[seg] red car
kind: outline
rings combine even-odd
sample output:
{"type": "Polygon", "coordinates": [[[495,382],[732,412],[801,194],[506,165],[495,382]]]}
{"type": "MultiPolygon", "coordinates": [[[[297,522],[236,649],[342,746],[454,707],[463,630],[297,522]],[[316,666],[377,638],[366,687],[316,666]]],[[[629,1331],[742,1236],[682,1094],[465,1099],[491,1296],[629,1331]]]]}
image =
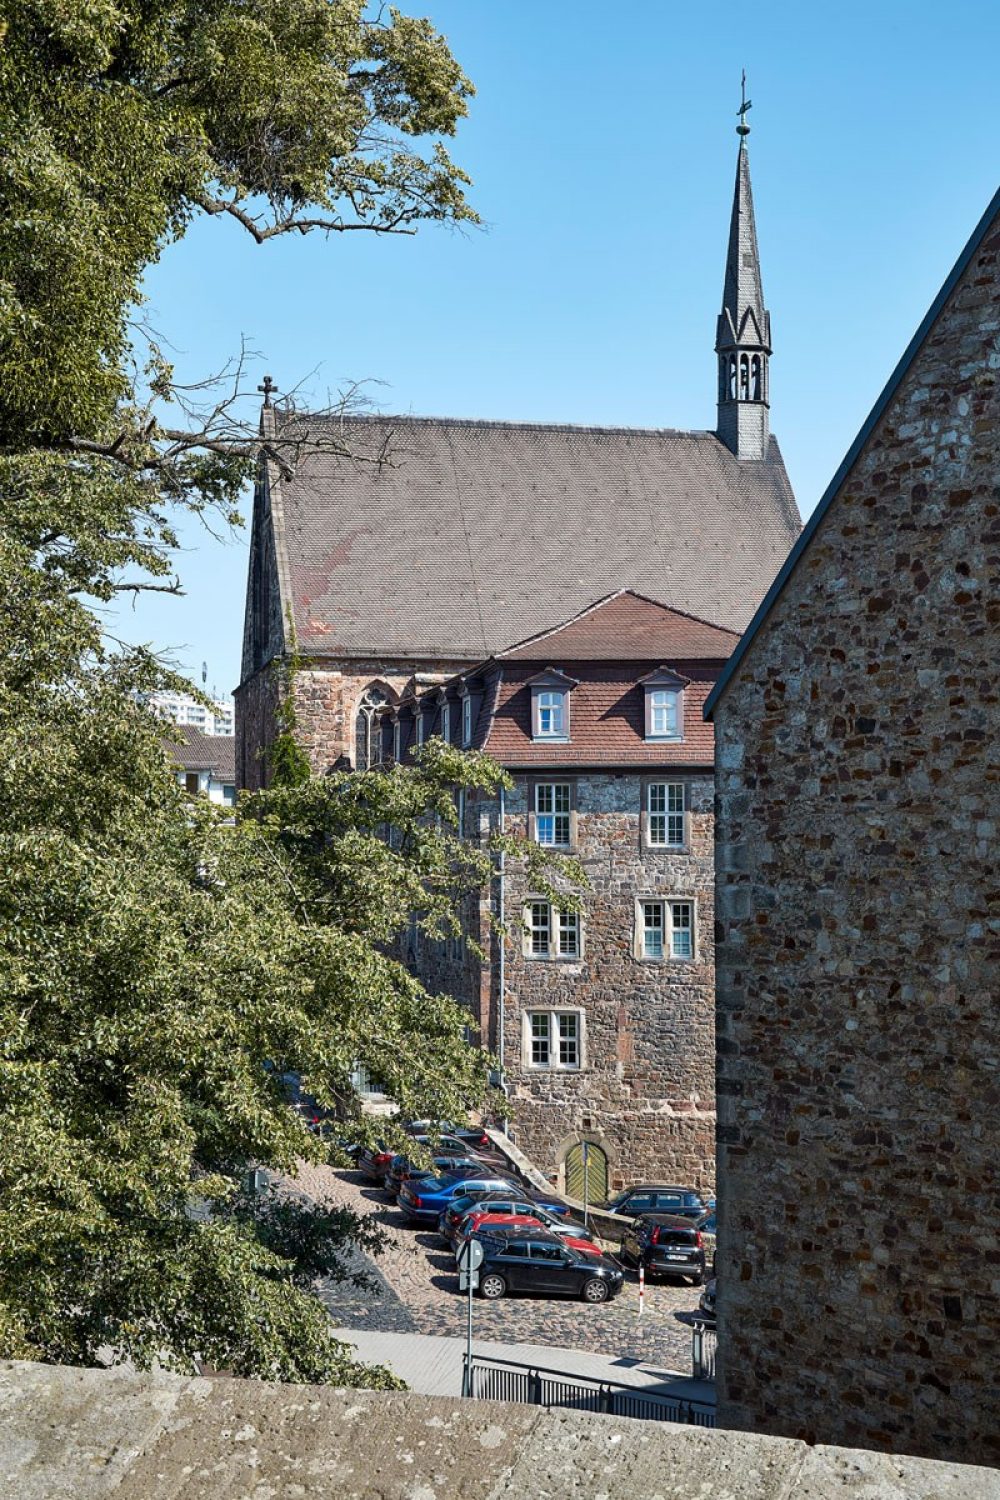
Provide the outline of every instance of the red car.
{"type": "MultiPolygon", "coordinates": [[[[481,1230],[493,1233],[504,1230],[542,1229],[543,1225],[540,1220],[528,1214],[473,1213],[466,1216],[457,1230],[459,1241],[469,1238],[481,1230]]],[[[558,1238],[569,1247],[585,1253],[601,1256],[602,1252],[600,1246],[592,1241],[565,1234],[558,1234],[558,1238]]]]}

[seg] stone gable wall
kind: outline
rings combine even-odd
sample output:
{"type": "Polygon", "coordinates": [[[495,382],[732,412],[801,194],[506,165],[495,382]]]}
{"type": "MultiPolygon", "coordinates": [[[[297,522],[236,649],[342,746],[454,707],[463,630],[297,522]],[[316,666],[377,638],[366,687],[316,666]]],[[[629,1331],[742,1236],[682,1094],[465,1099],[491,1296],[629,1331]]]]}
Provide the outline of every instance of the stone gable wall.
{"type": "Polygon", "coordinates": [[[717,779],[720,1420],[728,1426],[974,1462],[1000,1463],[997,1370],[1000,1353],[1000,883],[996,876],[1000,819],[1000,235],[995,225],[928,336],[715,711],[717,779]]]}

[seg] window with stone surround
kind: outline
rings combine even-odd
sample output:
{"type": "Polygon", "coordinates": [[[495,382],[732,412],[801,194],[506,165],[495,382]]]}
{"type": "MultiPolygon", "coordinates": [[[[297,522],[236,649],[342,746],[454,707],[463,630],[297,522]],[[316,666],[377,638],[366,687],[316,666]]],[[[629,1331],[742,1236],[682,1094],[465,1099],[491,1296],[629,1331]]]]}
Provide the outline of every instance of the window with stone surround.
{"type": "Polygon", "coordinates": [[[696,957],[695,901],[689,899],[657,898],[640,898],[636,903],[636,918],[634,951],[637,958],[656,961],[670,960],[693,961],[696,957]]]}
{"type": "Polygon", "coordinates": [[[534,788],[534,838],[539,844],[560,847],[570,847],[571,841],[572,787],[570,783],[538,782],[534,788]]]}
{"type": "Polygon", "coordinates": [[[652,847],[683,849],[686,845],[686,788],[684,782],[648,782],[646,786],[646,843],[652,847]]]}
{"type": "Polygon", "coordinates": [[[377,686],[369,686],[362,695],[359,701],[355,724],[355,768],[359,770],[369,769],[381,762],[381,716],[389,701],[386,693],[377,686]]]}
{"type": "Polygon", "coordinates": [[[537,959],[575,959],[581,957],[581,925],[578,913],[561,910],[548,901],[532,900],[527,903],[525,911],[525,934],[524,953],[526,957],[537,959]]]}
{"type": "Polygon", "coordinates": [[[526,1068],[570,1071],[580,1070],[584,1064],[584,1016],[581,1010],[555,1009],[524,1012],[523,1039],[523,1054],[526,1068]]]}

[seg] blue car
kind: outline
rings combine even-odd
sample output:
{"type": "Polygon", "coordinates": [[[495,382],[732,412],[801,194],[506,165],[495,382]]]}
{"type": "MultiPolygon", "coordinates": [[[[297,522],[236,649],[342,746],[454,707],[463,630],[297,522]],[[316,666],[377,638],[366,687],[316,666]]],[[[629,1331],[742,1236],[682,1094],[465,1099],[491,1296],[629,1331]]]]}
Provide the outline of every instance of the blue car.
{"type": "MultiPolygon", "coordinates": [[[[512,1194],[518,1186],[513,1176],[502,1176],[494,1172],[477,1176],[466,1172],[447,1172],[438,1177],[422,1179],[402,1185],[397,1202],[410,1223],[437,1225],[441,1214],[448,1208],[455,1197],[480,1191],[512,1194]]],[[[555,1200],[545,1199],[545,1205],[560,1213],[569,1212],[568,1207],[555,1200]]]]}

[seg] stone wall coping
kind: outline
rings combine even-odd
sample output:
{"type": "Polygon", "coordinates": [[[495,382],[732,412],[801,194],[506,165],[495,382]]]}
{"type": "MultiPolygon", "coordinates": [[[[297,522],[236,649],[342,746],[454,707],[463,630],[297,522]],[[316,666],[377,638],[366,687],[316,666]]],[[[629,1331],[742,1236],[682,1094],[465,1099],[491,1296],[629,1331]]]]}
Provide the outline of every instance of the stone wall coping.
{"type": "Polygon", "coordinates": [[[795,1440],[515,1405],[374,1392],[5,1362],[0,1365],[0,1497],[9,1500],[196,1500],[251,1500],[506,1500],[641,1496],[654,1500],[688,1500],[697,1494],[724,1500],[995,1500],[1000,1494],[1000,1470],[830,1447],[810,1447],[795,1440]]]}

